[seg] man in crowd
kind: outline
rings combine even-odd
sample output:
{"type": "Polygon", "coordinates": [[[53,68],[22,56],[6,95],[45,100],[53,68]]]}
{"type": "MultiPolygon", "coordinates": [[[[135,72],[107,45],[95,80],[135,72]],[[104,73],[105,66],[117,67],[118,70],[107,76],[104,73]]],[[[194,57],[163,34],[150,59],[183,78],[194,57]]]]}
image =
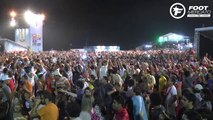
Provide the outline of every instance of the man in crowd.
{"type": "Polygon", "coordinates": [[[165,106],[168,114],[169,113],[174,119],[176,117],[176,113],[177,101],[177,90],[175,86],[174,85],[176,81],[176,77],[175,76],[171,76],[169,80],[168,81],[168,86],[166,94],[165,106]]]}
{"type": "Polygon", "coordinates": [[[37,99],[33,109],[32,110],[30,114],[31,117],[40,117],[41,120],[57,120],[59,115],[59,111],[57,106],[52,102],[52,95],[49,93],[45,91],[44,91],[41,96],[41,100],[39,99],[37,99]],[[38,108],[38,107],[40,103],[44,104],[45,106],[39,109],[38,108]]]}
{"type": "Polygon", "coordinates": [[[196,101],[196,96],[192,93],[187,92],[185,93],[184,93],[181,99],[181,103],[183,108],[181,109],[177,117],[179,119],[181,119],[184,113],[188,111],[189,110],[194,110],[194,105],[196,101]]]}
{"type": "Polygon", "coordinates": [[[115,97],[113,101],[112,106],[113,110],[115,110],[115,111],[114,115],[113,120],[129,120],[129,115],[126,108],[124,106],[125,102],[124,104],[124,98],[123,100],[122,96],[118,95],[120,96],[115,97]]]}
{"type": "Polygon", "coordinates": [[[2,89],[2,93],[3,93],[1,101],[2,101],[2,104],[7,104],[9,105],[8,109],[4,109],[6,110],[6,115],[5,119],[8,120],[12,120],[13,118],[13,113],[12,109],[13,111],[12,93],[10,87],[6,84],[8,84],[8,80],[9,80],[11,79],[7,76],[9,75],[4,74],[6,75],[3,75],[0,79],[0,89],[2,89]]]}

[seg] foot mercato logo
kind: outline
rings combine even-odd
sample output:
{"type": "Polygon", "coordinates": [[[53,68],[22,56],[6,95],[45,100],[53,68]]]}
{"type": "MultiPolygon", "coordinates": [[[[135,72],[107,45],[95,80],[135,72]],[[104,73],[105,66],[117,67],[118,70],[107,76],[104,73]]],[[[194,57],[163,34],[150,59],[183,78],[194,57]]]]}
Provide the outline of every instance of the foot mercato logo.
{"type": "Polygon", "coordinates": [[[189,8],[188,12],[187,17],[211,17],[211,10],[209,10],[209,6],[189,6],[189,8]]]}
{"type": "Polygon", "coordinates": [[[185,14],[187,13],[187,17],[191,17],[189,18],[196,17],[211,17],[211,12],[210,7],[205,5],[206,6],[195,6],[197,5],[191,6],[191,4],[188,8],[188,11],[186,12],[186,7],[181,3],[173,3],[175,4],[171,5],[170,10],[170,14],[173,18],[178,19],[179,19],[183,18],[185,14]]]}

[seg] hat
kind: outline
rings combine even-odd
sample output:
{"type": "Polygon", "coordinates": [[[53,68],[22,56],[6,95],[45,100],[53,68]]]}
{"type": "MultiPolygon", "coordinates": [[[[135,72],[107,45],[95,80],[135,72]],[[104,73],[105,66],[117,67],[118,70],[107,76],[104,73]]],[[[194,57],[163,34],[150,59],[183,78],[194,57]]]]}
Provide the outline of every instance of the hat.
{"type": "Polygon", "coordinates": [[[11,79],[8,75],[2,75],[1,77],[1,81],[5,81],[11,79]]]}
{"type": "Polygon", "coordinates": [[[159,83],[162,84],[165,82],[167,82],[167,80],[165,76],[161,76],[159,79],[159,83]]]}
{"type": "Polygon", "coordinates": [[[197,90],[202,90],[203,88],[204,87],[200,84],[196,84],[194,88],[197,90]]]}
{"type": "Polygon", "coordinates": [[[53,75],[58,76],[60,76],[61,78],[62,75],[59,70],[60,69],[56,69],[53,73],[53,75]]]}

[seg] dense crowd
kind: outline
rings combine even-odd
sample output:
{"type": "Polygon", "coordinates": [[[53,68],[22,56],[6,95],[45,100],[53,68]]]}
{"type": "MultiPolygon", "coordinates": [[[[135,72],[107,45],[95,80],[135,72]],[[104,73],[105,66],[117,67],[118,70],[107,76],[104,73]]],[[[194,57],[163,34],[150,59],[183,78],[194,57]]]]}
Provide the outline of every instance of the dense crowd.
{"type": "Polygon", "coordinates": [[[212,111],[213,95],[213,61],[210,60],[207,53],[201,60],[197,58],[194,51],[191,49],[187,51],[165,50],[135,51],[103,52],[90,52],[90,53],[75,51],[49,51],[37,53],[28,52],[1,53],[0,60],[0,120],[13,120],[13,113],[19,111],[28,119],[55,120],[201,120],[205,119],[209,120],[213,119],[212,111]],[[17,99],[21,107],[19,109],[14,102],[17,99]]]}

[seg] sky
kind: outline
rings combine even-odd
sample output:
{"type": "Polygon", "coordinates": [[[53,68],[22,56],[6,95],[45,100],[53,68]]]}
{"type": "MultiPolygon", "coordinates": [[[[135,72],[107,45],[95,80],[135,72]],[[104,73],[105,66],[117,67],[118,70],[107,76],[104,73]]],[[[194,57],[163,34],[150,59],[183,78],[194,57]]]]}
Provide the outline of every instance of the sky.
{"type": "Polygon", "coordinates": [[[44,23],[43,30],[43,36],[44,50],[56,49],[57,50],[67,50],[73,48],[81,48],[84,46],[107,45],[118,45],[124,50],[134,49],[136,47],[147,42],[156,41],[159,36],[172,32],[179,34],[186,35],[193,39],[194,35],[194,29],[205,26],[213,26],[213,15],[209,18],[188,18],[186,15],[182,18],[177,20],[172,17],[169,12],[170,6],[175,3],[178,2],[182,3],[185,7],[199,5],[209,6],[209,10],[213,11],[213,0],[184,0],[180,1],[170,0],[0,0],[0,36],[14,40],[14,28],[9,27],[9,22],[10,18],[9,14],[11,10],[15,10],[18,13],[22,13],[26,10],[30,9],[36,13],[44,13],[46,17],[44,23]]]}

